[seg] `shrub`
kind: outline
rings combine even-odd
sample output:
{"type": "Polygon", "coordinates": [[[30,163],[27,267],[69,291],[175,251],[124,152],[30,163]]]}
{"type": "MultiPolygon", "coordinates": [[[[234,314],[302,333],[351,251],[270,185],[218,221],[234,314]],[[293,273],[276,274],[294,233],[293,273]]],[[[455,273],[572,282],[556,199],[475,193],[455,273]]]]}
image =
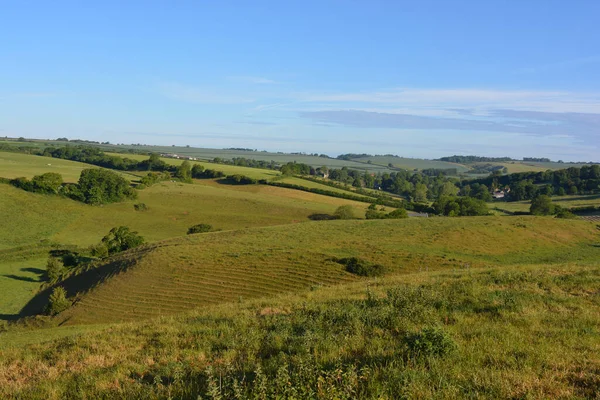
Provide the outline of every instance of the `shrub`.
{"type": "Polygon", "coordinates": [[[556,210],[556,218],[567,219],[574,219],[578,217],[575,214],[568,210],[561,207],[556,210]]]}
{"type": "Polygon", "coordinates": [[[367,261],[354,257],[353,257],[336,260],[336,262],[345,266],[345,270],[356,275],[361,276],[369,277],[380,276],[385,273],[385,267],[379,264],[373,264],[367,261]]]}
{"type": "Polygon", "coordinates": [[[352,206],[348,205],[344,205],[337,208],[333,215],[338,219],[347,220],[356,218],[352,206]]]}
{"type": "Polygon", "coordinates": [[[531,214],[541,216],[546,215],[550,215],[554,214],[555,210],[555,206],[552,202],[551,198],[546,195],[540,195],[533,199],[531,203],[530,210],[531,214]]]}
{"type": "Polygon", "coordinates": [[[257,180],[246,176],[244,175],[234,174],[236,175],[230,175],[226,177],[227,181],[228,181],[234,184],[246,185],[247,184],[256,184],[257,180]]]}
{"type": "Polygon", "coordinates": [[[59,287],[54,288],[52,293],[49,298],[49,303],[47,309],[47,313],[50,315],[56,315],[62,312],[71,306],[71,302],[67,298],[65,289],[59,286],[59,287]]]}
{"type": "Polygon", "coordinates": [[[193,234],[209,232],[213,229],[211,225],[202,223],[193,226],[188,229],[187,234],[193,234]]]}
{"type": "Polygon", "coordinates": [[[136,203],[138,204],[134,204],[134,209],[137,211],[147,211],[148,209],[147,205],[144,203],[136,203]]]}
{"type": "Polygon", "coordinates": [[[46,274],[50,282],[55,282],[59,280],[64,272],[65,269],[63,263],[58,259],[54,257],[50,257],[47,261],[46,268],[46,274]]]}
{"type": "Polygon", "coordinates": [[[78,184],[83,200],[87,203],[96,205],[122,201],[126,199],[132,199],[136,197],[136,192],[130,186],[128,181],[118,174],[112,171],[104,169],[84,169],[81,173],[78,184]]]}
{"type": "Polygon", "coordinates": [[[385,218],[392,219],[399,219],[408,218],[408,214],[406,210],[403,208],[399,208],[385,215],[385,218]]]}
{"type": "Polygon", "coordinates": [[[448,334],[440,328],[427,327],[418,332],[410,335],[405,338],[405,342],[411,355],[420,357],[435,356],[443,356],[450,353],[456,349],[456,344],[448,334]]]}
{"type": "Polygon", "coordinates": [[[334,216],[329,214],[321,213],[316,213],[308,216],[309,219],[312,220],[316,221],[325,220],[333,220],[338,219],[334,216]]]}
{"type": "Polygon", "coordinates": [[[103,243],[98,243],[100,244],[90,246],[89,249],[89,253],[94,257],[100,258],[104,258],[108,256],[109,255],[107,246],[103,243]]]}
{"type": "Polygon", "coordinates": [[[144,243],[144,238],[131,230],[125,226],[121,226],[110,229],[112,230],[107,235],[102,238],[102,242],[106,247],[110,255],[130,249],[138,246],[144,243]]]}

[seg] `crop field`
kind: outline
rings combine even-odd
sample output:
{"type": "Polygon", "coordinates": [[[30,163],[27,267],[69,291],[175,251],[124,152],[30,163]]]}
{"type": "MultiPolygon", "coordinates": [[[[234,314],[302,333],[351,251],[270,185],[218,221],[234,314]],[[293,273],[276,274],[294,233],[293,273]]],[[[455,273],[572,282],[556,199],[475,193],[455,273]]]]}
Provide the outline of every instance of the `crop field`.
{"type": "MultiPolygon", "coordinates": [[[[31,178],[36,175],[40,175],[49,172],[60,173],[64,181],[73,183],[78,181],[81,171],[88,168],[99,168],[88,164],[72,161],[32,155],[0,151],[0,177],[11,179],[22,177],[31,178]]],[[[118,172],[125,178],[130,180],[138,178],[128,173],[118,172]]]]}
{"type": "MultiPolygon", "coordinates": [[[[598,235],[594,225],[584,221],[568,221],[549,218],[523,217],[518,218],[481,217],[461,219],[456,218],[354,221],[323,221],[281,226],[193,235],[160,242],[125,254],[94,270],[91,275],[81,274],[62,283],[70,293],[76,294],[96,285],[99,278],[102,284],[81,298],[78,304],[61,316],[68,324],[113,322],[170,314],[201,306],[247,298],[260,297],[345,282],[357,278],[343,270],[342,266],[331,260],[335,257],[357,257],[385,266],[390,273],[404,274],[430,270],[454,271],[461,268],[524,264],[570,262],[590,262],[600,257],[600,248],[594,245],[598,235]]],[[[47,292],[31,303],[30,312],[36,311],[37,304],[42,304],[47,292]]]]}
{"type": "Polygon", "coordinates": [[[432,168],[441,169],[445,169],[456,168],[459,173],[468,171],[470,167],[460,164],[440,161],[408,158],[389,156],[375,156],[371,157],[366,157],[354,159],[354,161],[366,163],[370,160],[372,164],[386,166],[391,163],[396,168],[411,170],[417,169],[419,170],[432,168]]]}

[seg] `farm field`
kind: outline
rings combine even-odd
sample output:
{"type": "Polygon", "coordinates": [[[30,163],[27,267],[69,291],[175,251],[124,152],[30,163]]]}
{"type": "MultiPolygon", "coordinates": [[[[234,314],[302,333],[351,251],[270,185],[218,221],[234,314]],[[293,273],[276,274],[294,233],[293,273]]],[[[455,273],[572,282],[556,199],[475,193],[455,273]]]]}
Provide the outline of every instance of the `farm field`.
{"type": "MultiPolygon", "coordinates": [[[[201,234],[166,240],[131,251],[108,261],[90,272],[75,276],[61,283],[71,295],[87,291],[89,287],[97,287],[81,297],[77,304],[59,316],[67,324],[104,323],[140,319],[176,313],[206,305],[291,292],[356,280],[356,276],[348,273],[332,258],[359,257],[370,262],[384,265],[391,274],[406,274],[426,270],[454,271],[467,265],[471,268],[490,266],[570,262],[592,262],[600,257],[600,248],[594,246],[597,231],[594,225],[584,221],[568,221],[549,218],[523,217],[519,218],[480,217],[459,219],[455,218],[354,221],[325,221],[201,234]]],[[[25,313],[37,312],[46,301],[48,290],[28,304],[25,313]]]]}
{"type": "MultiPolygon", "coordinates": [[[[40,175],[49,172],[60,173],[65,182],[73,183],[78,181],[81,171],[88,168],[100,168],[92,165],[78,162],[53,158],[18,153],[4,152],[0,151],[0,177],[11,179],[22,177],[31,178],[36,175],[40,175]]],[[[119,171],[118,173],[128,180],[137,179],[135,175],[119,171]]]]}
{"type": "MultiPolygon", "coordinates": [[[[600,195],[583,195],[579,196],[553,196],[552,199],[553,203],[565,208],[580,207],[592,206],[596,207],[600,207],[600,195]]],[[[505,210],[509,212],[528,212],[531,205],[531,201],[520,201],[516,202],[494,202],[488,203],[488,207],[492,209],[496,208],[501,210],[505,210]]]]}
{"type": "Polygon", "coordinates": [[[374,156],[372,157],[367,157],[352,159],[355,161],[363,163],[367,163],[369,161],[376,165],[386,166],[391,163],[394,167],[403,169],[412,170],[417,169],[419,170],[432,168],[443,169],[456,168],[459,173],[468,171],[470,168],[464,165],[460,164],[441,161],[418,159],[398,157],[388,156],[374,156]]]}
{"type": "MultiPolygon", "coordinates": [[[[198,161],[189,161],[193,164],[196,163],[204,166],[205,168],[223,172],[227,175],[240,174],[256,179],[270,179],[279,176],[281,172],[274,170],[264,169],[230,165],[204,162],[198,161]]],[[[112,153],[106,153],[107,155],[133,159],[139,161],[148,159],[147,155],[112,153]]],[[[177,166],[181,165],[184,160],[180,159],[162,157],[161,159],[168,164],[177,166]]]]}

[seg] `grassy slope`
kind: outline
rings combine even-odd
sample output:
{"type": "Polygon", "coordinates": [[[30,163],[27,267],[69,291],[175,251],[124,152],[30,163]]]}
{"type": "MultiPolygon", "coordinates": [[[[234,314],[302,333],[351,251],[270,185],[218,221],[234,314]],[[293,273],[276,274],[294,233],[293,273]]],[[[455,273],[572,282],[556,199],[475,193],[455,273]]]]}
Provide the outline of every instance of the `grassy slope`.
{"type": "MultiPolygon", "coordinates": [[[[315,213],[332,213],[338,206],[348,204],[354,206],[357,215],[364,215],[366,204],[287,189],[259,185],[245,186],[222,185],[210,180],[203,180],[193,185],[165,182],[139,192],[139,200],[97,207],[54,196],[47,196],[26,192],[4,184],[0,184],[0,215],[4,216],[0,229],[0,252],[7,251],[12,254],[11,249],[19,246],[38,246],[42,240],[49,240],[63,244],[86,246],[97,243],[114,226],[125,225],[139,232],[150,242],[176,236],[183,236],[191,225],[199,223],[209,223],[217,229],[228,230],[259,226],[286,224],[307,220],[308,215],[315,213]],[[135,202],[144,202],[150,208],[147,212],[137,212],[132,208],[135,202]]],[[[38,287],[37,276],[26,269],[44,269],[49,248],[41,248],[41,253],[32,247],[33,254],[28,254],[15,261],[0,254],[0,314],[14,315],[30,299],[32,291],[38,287]]]]}
{"type": "MultiPolygon", "coordinates": [[[[88,168],[99,168],[92,165],[66,160],[18,153],[0,152],[0,177],[12,179],[19,177],[26,177],[28,178],[48,172],[53,172],[61,174],[65,182],[77,182],[79,178],[81,171],[88,168]]],[[[137,178],[131,174],[118,171],[123,177],[129,180],[137,178]]]]}
{"type": "MultiPolygon", "coordinates": [[[[568,221],[545,218],[508,218],[485,217],[456,219],[439,218],[392,221],[348,221],[314,222],[293,225],[196,235],[162,242],[157,246],[133,252],[122,260],[116,260],[101,273],[101,279],[118,271],[124,272],[107,280],[88,294],[74,307],[63,315],[69,324],[106,322],[140,318],[176,312],[203,305],[286,292],[321,284],[330,284],[352,279],[339,265],[330,261],[332,257],[357,256],[385,266],[393,272],[407,273],[425,269],[455,269],[467,264],[471,266],[528,264],[545,262],[588,261],[600,256],[600,248],[592,246],[598,235],[594,225],[583,221],[568,221]]],[[[90,285],[89,278],[79,277],[64,283],[71,294],[90,285]]]]}
{"type": "MultiPolygon", "coordinates": [[[[376,399],[417,398],[532,398],[594,398],[600,385],[600,342],[597,337],[600,326],[600,272],[597,266],[538,266],[490,268],[465,271],[404,275],[371,282],[366,291],[364,282],[328,288],[291,296],[201,309],[184,317],[158,319],[142,323],[128,324],[30,347],[0,349],[0,396],[39,399],[57,399],[73,393],[90,398],[209,398],[210,385],[224,398],[233,398],[233,377],[243,378],[243,398],[254,398],[261,390],[252,371],[264,373],[269,398],[285,398],[284,391],[295,391],[295,398],[371,398],[376,399]],[[412,335],[432,325],[442,331],[450,344],[448,353],[421,354],[410,344],[412,335]]],[[[70,326],[43,332],[50,337],[70,333],[70,326]]],[[[5,337],[25,338],[24,332],[9,333],[5,337]]],[[[434,346],[445,342],[433,340],[434,346]]]]}

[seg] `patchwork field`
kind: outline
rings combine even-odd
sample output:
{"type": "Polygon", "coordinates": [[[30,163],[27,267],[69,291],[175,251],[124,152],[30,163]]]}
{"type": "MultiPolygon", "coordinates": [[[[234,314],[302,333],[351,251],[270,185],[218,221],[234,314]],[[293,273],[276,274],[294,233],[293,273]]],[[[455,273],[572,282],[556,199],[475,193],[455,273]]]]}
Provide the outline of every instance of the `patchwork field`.
{"type": "Polygon", "coordinates": [[[460,164],[440,161],[409,158],[389,156],[374,156],[372,157],[367,157],[352,159],[355,161],[362,163],[367,163],[370,161],[372,164],[384,166],[391,164],[396,168],[411,170],[417,169],[419,170],[432,168],[439,169],[445,169],[456,168],[459,173],[468,171],[470,167],[460,164]]]}

